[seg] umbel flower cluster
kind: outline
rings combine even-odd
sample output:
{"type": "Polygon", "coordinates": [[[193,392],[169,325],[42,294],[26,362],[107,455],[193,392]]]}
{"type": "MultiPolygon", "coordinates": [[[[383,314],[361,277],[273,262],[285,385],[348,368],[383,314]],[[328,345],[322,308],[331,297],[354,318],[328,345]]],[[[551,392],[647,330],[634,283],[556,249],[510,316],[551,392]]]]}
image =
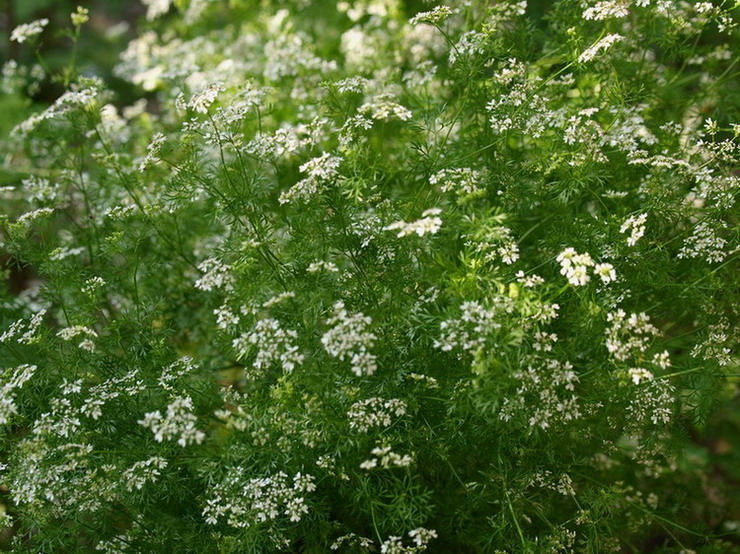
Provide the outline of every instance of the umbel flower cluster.
{"type": "MultiPolygon", "coordinates": [[[[65,85],[54,101],[21,115],[0,143],[4,164],[0,186],[0,519],[9,548],[16,552],[384,552],[729,552],[738,545],[738,488],[720,493],[713,448],[696,438],[727,399],[737,398],[738,241],[737,206],[740,154],[737,3],[672,0],[453,1],[355,0],[337,2],[144,0],[145,16],[112,72],[141,98],[126,102],[103,80],[70,65],[59,75],[11,61],[2,67],[2,99],[32,94],[45,82],[65,85]]],[[[9,35],[18,51],[42,54],[56,24],[45,19],[23,23],[9,35]]],[[[65,36],[77,41],[94,19],[78,9],[65,36]]]]}

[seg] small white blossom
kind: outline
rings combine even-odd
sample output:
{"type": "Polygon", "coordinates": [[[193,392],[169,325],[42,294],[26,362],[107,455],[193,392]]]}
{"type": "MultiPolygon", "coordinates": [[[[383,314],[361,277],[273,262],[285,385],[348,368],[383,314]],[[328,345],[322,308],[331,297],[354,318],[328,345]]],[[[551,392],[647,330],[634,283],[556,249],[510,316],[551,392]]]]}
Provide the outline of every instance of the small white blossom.
{"type": "Polygon", "coordinates": [[[287,474],[281,472],[261,478],[247,478],[247,472],[241,467],[236,467],[229,472],[224,480],[211,488],[203,513],[208,524],[216,525],[222,518],[230,526],[236,528],[245,528],[271,520],[276,520],[282,515],[287,517],[289,522],[297,522],[310,512],[303,493],[313,492],[316,488],[313,476],[299,473],[294,476],[292,485],[287,474]]]}
{"type": "Polygon", "coordinates": [[[485,192],[482,187],[483,173],[479,171],[468,168],[460,168],[458,169],[443,169],[433,175],[429,178],[429,183],[433,185],[439,185],[441,192],[448,192],[453,191],[464,197],[473,195],[478,196],[485,192]]]}
{"type": "Polygon", "coordinates": [[[608,34],[581,53],[578,59],[579,63],[585,63],[594,59],[600,52],[608,50],[615,44],[623,40],[626,38],[618,34],[608,34]]]}
{"type": "Polygon", "coordinates": [[[437,207],[423,211],[421,219],[411,222],[400,221],[392,223],[383,229],[393,231],[398,231],[397,236],[400,238],[410,235],[415,234],[420,237],[429,234],[436,234],[440,228],[442,224],[441,218],[437,217],[441,212],[437,207]]]}
{"type": "Polygon", "coordinates": [[[601,263],[594,266],[594,273],[606,284],[616,280],[616,272],[612,264],[606,263],[601,263]]]}
{"type": "Polygon", "coordinates": [[[389,96],[385,95],[381,95],[364,104],[358,110],[358,114],[368,116],[374,120],[387,121],[394,118],[403,121],[409,121],[412,117],[412,112],[405,107],[391,100],[389,96]]]}
{"type": "Polygon", "coordinates": [[[416,543],[417,547],[421,547],[425,546],[432,540],[439,537],[436,531],[432,529],[428,529],[420,527],[413,530],[409,531],[408,536],[416,543]]]}
{"type": "Polygon", "coordinates": [[[321,337],[321,342],[327,352],[332,356],[341,360],[350,359],[352,370],[357,376],[372,375],[377,368],[376,357],[368,351],[373,347],[377,336],[367,329],[372,322],[371,318],[360,313],[352,313],[347,311],[343,302],[340,301],[334,304],[332,317],[326,323],[334,326],[321,337]]]}
{"type": "Polygon", "coordinates": [[[492,308],[487,308],[477,301],[470,301],[462,303],[460,307],[461,313],[460,318],[444,320],[440,324],[441,337],[434,341],[434,347],[446,352],[458,348],[464,351],[476,350],[485,344],[490,334],[501,328],[501,324],[495,320],[499,312],[504,313],[511,311],[511,300],[503,297],[493,299],[492,308]]]}
{"type": "Polygon", "coordinates": [[[225,90],[221,83],[210,83],[199,92],[193,95],[186,105],[194,111],[203,114],[207,114],[209,108],[217,98],[219,94],[225,90]]]}
{"type": "Polygon", "coordinates": [[[647,213],[643,213],[637,216],[631,216],[620,226],[620,233],[624,234],[629,231],[630,235],[627,239],[628,246],[634,246],[640,238],[644,235],[646,228],[645,224],[647,219],[647,213]]]}
{"type": "Polygon", "coordinates": [[[192,444],[201,444],[205,439],[205,433],[196,428],[197,418],[192,412],[194,407],[192,400],[189,396],[177,397],[172,403],[167,406],[166,414],[162,415],[160,411],[146,413],[143,420],[138,421],[139,424],[149,429],[154,433],[154,438],[158,443],[177,438],[177,443],[182,447],[192,444]]]}
{"type": "Polygon", "coordinates": [[[317,261],[311,263],[306,270],[309,273],[315,273],[323,271],[330,273],[335,273],[339,271],[339,270],[335,263],[328,261],[317,261]]]}
{"type": "Polygon", "coordinates": [[[612,18],[623,18],[629,16],[628,3],[624,0],[605,0],[597,2],[596,5],[587,9],[583,13],[583,18],[587,20],[602,20],[612,18]]]}
{"type": "Polygon", "coordinates": [[[95,294],[107,284],[105,280],[98,276],[96,276],[86,280],[81,290],[84,293],[91,296],[95,294]]]}
{"type": "Polygon", "coordinates": [[[388,469],[396,467],[409,467],[413,462],[413,457],[409,455],[401,455],[393,452],[390,446],[374,447],[371,452],[375,457],[366,460],[360,464],[360,469],[370,470],[379,467],[383,469],[388,469]]]}
{"type": "Polygon", "coordinates": [[[628,315],[620,309],[607,314],[607,321],[610,325],[606,330],[606,346],[611,355],[618,361],[624,361],[635,355],[646,351],[652,338],[659,334],[658,329],[650,323],[649,317],[644,313],[633,313],[628,315]]]}
{"type": "Polygon", "coordinates": [[[226,330],[237,325],[240,320],[240,316],[234,313],[228,306],[224,305],[215,309],[213,312],[217,319],[217,326],[219,329],[226,330]]]}
{"type": "Polygon", "coordinates": [[[303,173],[307,174],[307,177],[301,180],[286,191],[280,194],[279,203],[284,204],[296,200],[305,202],[320,191],[325,184],[333,180],[338,174],[338,168],[342,162],[342,158],[325,152],[325,153],[308,161],[300,166],[299,170],[303,173]]]}
{"type": "Polygon", "coordinates": [[[122,476],[125,483],[126,490],[130,492],[135,489],[138,490],[142,489],[146,483],[155,481],[161,474],[161,470],[166,468],[168,464],[167,460],[161,457],[154,457],[138,462],[137,462],[123,472],[122,476]]]}
{"type": "Polygon", "coordinates": [[[702,258],[709,263],[718,263],[724,261],[727,255],[727,240],[717,235],[717,231],[705,222],[698,223],[692,233],[685,241],[677,256],[679,259],[692,258],[702,258]]]}
{"type": "Polygon", "coordinates": [[[170,8],[172,0],[142,0],[142,2],[147,8],[147,15],[146,13],[147,20],[151,21],[162,15],[166,14],[170,8]]]}
{"type": "Polygon", "coordinates": [[[157,132],[152,138],[150,142],[147,146],[147,153],[144,159],[140,163],[138,169],[142,172],[155,163],[160,160],[160,156],[162,147],[166,141],[165,134],[157,132]]]}
{"type": "Polygon", "coordinates": [[[559,254],[556,259],[561,264],[561,269],[560,273],[566,277],[573,286],[582,286],[586,284],[591,280],[587,269],[594,266],[594,261],[588,253],[580,254],[575,251],[572,247],[568,247],[559,254]]]}
{"type": "Polygon", "coordinates": [[[410,25],[416,25],[424,23],[432,25],[437,25],[452,15],[454,12],[452,8],[443,5],[435,7],[433,10],[426,12],[420,12],[409,20],[410,25]]]}
{"type": "Polygon", "coordinates": [[[353,404],[347,414],[349,420],[350,428],[356,429],[360,432],[366,432],[372,427],[387,427],[391,425],[394,417],[400,417],[405,415],[407,407],[404,401],[397,399],[393,399],[385,400],[381,398],[373,397],[353,404]]]}
{"type": "Polygon", "coordinates": [[[48,25],[49,21],[46,17],[29,23],[19,25],[11,32],[10,40],[15,42],[22,43],[37,36],[43,32],[44,28],[48,25]]]}
{"type": "Polygon", "coordinates": [[[5,370],[6,377],[2,378],[0,389],[0,425],[6,425],[11,417],[17,413],[17,407],[15,403],[15,398],[14,391],[22,387],[33,376],[37,369],[37,366],[33,365],[24,364],[12,370],[5,370]]]}
{"type": "Polygon", "coordinates": [[[97,332],[85,326],[77,325],[75,326],[67,327],[60,330],[56,335],[66,341],[70,341],[79,336],[83,336],[84,338],[78,345],[79,348],[91,352],[95,350],[95,346],[92,339],[98,337],[97,332]]]}
{"type": "Polygon", "coordinates": [[[209,291],[220,288],[223,288],[228,291],[233,290],[233,277],[230,272],[232,267],[215,258],[209,258],[199,264],[198,268],[203,274],[195,283],[195,287],[204,291],[209,291]]]}
{"type": "Polygon", "coordinates": [[[266,370],[273,366],[278,365],[286,372],[291,372],[297,366],[303,363],[304,357],[299,351],[294,342],[297,337],[297,333],[289,329],[283,329],[279,321],[271,318],[266,318],[258,321],[252,331],[243,334],[233,340],[233,345],[238,354],[240,360],[253,350],[257,352],[251,366],[257,371],[255,377],[263,375],[266,370]]]}
{"type": "Polygon", "coordinates": [[[527,275],[522,271],[516,272],[517,282],[521,283],[525,288],[532,288],[544,283],[544,279],[538,275],[535,274],[527,275]]]}
{"type": "Polygon", "coordinates": [[[642,368],[628,368],[628,374],[631,380],[635,385],[639,385],[643,381],[648,381],[653,379],[653,374],[646,369],[642,368]]]}

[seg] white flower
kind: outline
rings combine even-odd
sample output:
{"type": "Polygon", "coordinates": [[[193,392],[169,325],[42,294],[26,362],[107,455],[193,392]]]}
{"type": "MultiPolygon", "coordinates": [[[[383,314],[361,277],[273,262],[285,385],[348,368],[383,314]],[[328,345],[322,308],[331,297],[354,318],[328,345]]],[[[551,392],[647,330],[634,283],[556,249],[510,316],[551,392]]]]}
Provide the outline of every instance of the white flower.
{"type": "Polygon", "coordinates": [[[164,14],[170,9],[171,0],[142,0],[142,3],[148,8],[146,16],[147,20],[151,21],[164,14]]]}
{"type": "Polygon", "coordinates": [[[190,108],[199,113],[204,114],[208,113],[208,109],[218,96],[219,93],[225,90],[221,83],[210,83],[197,93],[192,96],[187,105],[190,108]]]}
{"type": "Polygon", "coordinates": [[[198,269],[204,273],[195,283],[195,287],[204,291],[210,291],[216,289],[223,288],[228,291],[233,290],[233,277],[230,272],[232,267],[215,258],[209,258],[198,264],[198,269]]]}
{"type": "Polygon", "coordinates": [[[298,347],[293,342],[298,336],[294,330],[284,330],[278,320],[270,318],[266,318],[258,321],[252,331],[241,335],[233,341],[233,346],[237,351],[239,360],[247,355],[252,349],[256,349],[256,355],[251,365],[257,370],[257,376],[261,376],[266,370],[275,365],[279,365],[286,372],[291,372],[298,365],[303,364],[304,356],[298,352],[298,347]]]}
{"type": "Polygon", "coordinates": [[[25,224],[29,222],[33,221],[37,219],[54,213],[54,208],[40,208],[35,210],[25,213],[17,219],[17,223],[21,223],[25,224]]]}
{"type": "Polygon", "coordinates": [[[428,529],[421,527],[413,530],[409,531],[408,536],[414,541],[418,547],[422,547],[429,543],[433,539],[437,538],[438,536],[437,532],[432,529],[428,529]]]}
{"type": "Polygon", "coordinates": [[[15,42],[22,43],[41,34],[50,21],[46,18],[35,20],[35,21],[17,26],[11,33],[10,40],[15,42]]]}
{"type": "Polygon", "coordinates": [[[602,281],[606,284],[616,280],[616,272],[614,268],[611,264],[607,263],[601,263],[595,265],[594,269],[594,273],[601,278],[602,281]]]}
{"type": "Polygon", "coordinates": [[[668,351],[664,351],[654,355],[652,362],[657,366],[662,369],[666,369],[670,367],[671,363],[668,351]]]}
{"type": "Polygon", "coordinates": [[[644,235],[646,228],[645,224],[647,217],[647,213],[643,213],[637,216],[631,216],[624,222],[620,228],[620,233],[625,233],[630,230],[630,235],[627,240],[628,246],[634,246],[639,239],[644,235]]]}
{"type": "Polygon", "coordinates": [[[582,286],[586,284],[590,281],[590,277],[588,273],[588,268],[594,266],[594,261],[588,253],[580,254],[575,251],[572,247],[568,247],[559,254],[556,259],[561,264],[561,269],[560,273],[566,277],[573,286],[582,286]]]}
{"type": "Polygon", "coordinates": [[[659,334],[658,328],[651,324],[648,316],[644,313],[633,313],[628,316],[624,310],[619,309],[606,315],[607,321],[610,325],[606,330],[606,346],[610,354],[618,361],[624,361],[647,350],[651,339],[659,334]]]}
{"type": "Polygon", "coordinates": [[[89,10],[80,6],[78,6],[75,12],[73,12],[70,16],[71,21],[73,25],[78,27],[89,21],[89,10]]]}
{"type": "Polygon", "coordinates": [[[224,480],[212,487],[203,512],[207,524],[216,525],[222,517],[229,526],[236,528],[246,528],[259,523],[277,519],[282,515],[287,516],[290,522],[298,522],[310,511],[301,493],[312,492],[315,488],[313,476],[299,473],[294,476],[292,485],[287,474],[280,472],[264,477],[248,478],[249,472],[238,466],[230,470],[224,480]]]}
{"type": "Polygon", "coordinates": [[[433,10],[426,12],[420,12],[409,20],[410,25],[417,25],[423,23],[433,25],[437,25],[449,17],[454,13],[453,9],[447,6],[436,6],[433,10]]]}
{"type": "Polygon", "coordinates": [[[599,2],[594,6],[585,10],[583,13],[583,18],[587,20],[603,20],[609,18],[623,18],[629,16],[629,11],[627,8],[627,3],[623,0],[605,0],[599,2]]]}
{"type": "Polygon", "coordinates": [[[413,458],[409,455],[400,455],[392,451],[390,446],[374,447],[371,452],[375,457],[364,461],[360,465],[360,469],[370,470],[379,466],[383,469],[387,469],[395,467],[409,467],[413,462],[413,458]]]}
{"type": "Polygon", "coordinates": [[[17,413],[17,407],[15,403],[14,391],[22,386],[33,376],[38,366],[25,364],[18,367],[11,371],[7,370],[6,374],[11,373],[8,379],[2,379],[2,386],[0,386],[0,425],[6,425],[10,417],[17,413]]]}
{"type": "Polygon", "coordinates": [[[709,263],[716,263],[721,262],[727,257],[727,240],[717,235],[717,230],[714,229],[705,222],[700,222],[694,229],[691,236],[687,238],[677,256],[679,259],[688,258],[696,258],[701,257],[709,263]]]}
{"type": "Polygon", "coordinates": [[[339,270],[335,263],[328,261],[317,261],[311,263],[306,270],[309,273],[315,273],[323,271],[330,273],[335,273],[339,271],[339,270]]]}
{"type": "Polygon", "coordinates": [[[306,201],[323,189],[324,185],[334,179],[338,174],[338,169],[342,161],[341,157],[332,155],[327,152],[306,162],[299,167],[300,171],[307,174],[307,177],[301,180],[280,195],[279,202],[283,204],[296,200],[301,201],[306,201]]]}
{"type": "Polygon", "coordinates": [[[412,118],[412,112],[405,107],[391,100],[388,95],[379,95],[370,101],[364,104],[358,109],[358,113],[362,115],[369,115],[372,119],[386,121],[396,118],[402,121],[406,121],[412,118]]]}
{"type": "Polygon", "coordinates": [[[141,490],[146,483],[155,481],[160,474],[162,469],[166,468],[168,464],[167,460],[161,457],[153,457],[146,460],[134,463],[131,467],[125,470],[122,475],[125,482],[126,491],[141,490]]]}
{"type": "Polygon", "coordinates": [[[609,34],[604,37],[585,50],[578,58],[578,62],[583,63],[593,60],[600,52],[609,50],[615,43],[622,41],[625,37],[618,34],[609,34]]]}
{"type": "Polygon", "coordinates": [[[163,416],[160,411],[146,413],[143,419],[138,421],[139,424],[150,429],[154,434],[155,441],[160,442],[176,438],[179,445],[184,447],[190,444],[201,444],[205,439],[205,433],[196,428],[197,418],[192,412],[194,406],[192,400],[189,396],[177,397],[167,408],[166,414],[163,416]]]}
{"type": "Polygon", "coordinates": [[[372,322],[371,318],[360,313],[351,313],[346,310],[343,302],[339,301],[333,307],[333,315],[328,321],[328,325],[335,325],[322,336],[321,342],[327,352],[340,360],[350,359],[352,371],[358,376],[371,375],[377,370],[376,356],[368,351],[373,347],[377,336],[367,329],[372,322]]]}
{"type": "Polygon", "coordinates": [[[436,207],[423,211],[421,219],[411,222],[399,221],[392,223],[384,228],[384,230],[394,231],[398,231],[397,236],[400,238],[410,235],[415,234],[420,237],[429,234],[436,234],[442,225],[442,219],[436,216],[442,212],[436,207]]]}
{"type": "Polygon", "coordinates": [[[220,329],[225,330],[238,324],[240,320],[240,316],[236,314],[226,305],[223,305],[213,311],[213,312],[217,319],[217,327],[220,329]]]}
{"type": "Polygon", "coordinates": [[[472,350],[484,345],[488,334],[502,325],[494,321],[496,313],[492,310],[487,309],[482,305],[474,300],[461,304],[461,315],[459,319],[451,319],[442,321],[440,325],[441,335],[439,339],[434,341],[434,346],[444,351],[450,351],[458,347],[464,350],[472,350]]]}
{"type": "Polygon", "coordinates": [[[630,378],[635,385],[639,385],[642,381],[653,380],[653,374],[649,371],[645,369],[641,368],[629,368],[628,373],[630,378]]]}
{"type": "Polygon", "coordinates": [[[459,168],[457,169],[443,169],[433,175],[429,178],[429,183],[433,185],[439,185],[442,192],[454,191],[462,196],[475,195],[481,195],[484,191],[481,186],[483,179],[483,175],[481,171],[474,170],[470,168],[459,168]]]}
{"type": "Polygon", "coordinates": [[[607,263],[602,263],[596,264],[588,253],[579,254],[572,247],[568,247],[559,254],[556,259],[560,263],[561,267],[560,273],[566,277],[573,286],[582,286],[586,284],[590,281],[589,268],[593,268],[593,273],[601,279],[606,284],[616,280],[616,272],[611,264],[607,263]]]}
{"type": "Polygon", "coordinates": [[[521,283],[525,288],[532,288],[544,283],[544,279],[538,275],[535,274],[527,275],[521,270],[516,273],[517,282],[521,283]]]}
{"type": "Polygon", "coordinates": [[[366,432],[372,427],[389,427],[393,421],[393,416],[398,417],[403,416],[406,412],[406,403],[398,399],[392,399],[386,400],[376,397],[356,402],[352,405],[347,413],[349,420],[350,428],[356,429],[360,432],[366,432]]]}
{"type": "Polygon", "coordinates": [[[165,135],[159,132],[152,137],[150,142],[147,146],[147,155],[140,163],[138,169],[143,172],[151,165],[160,160],[160,155],[162,147],[166,140],[165,135]]]}
{"type": "Polygon", "coordinates": [[[85,337],[83,339],[78,345],[78,347],[89,352],[93,352],[95,349],[95,345],[92,339],[98,337],[97,332],[85,326],[77,325],[75,326],[67,327],[60,330],[56,335],[66,341],[69,341],[81,335],[85,337]]]}

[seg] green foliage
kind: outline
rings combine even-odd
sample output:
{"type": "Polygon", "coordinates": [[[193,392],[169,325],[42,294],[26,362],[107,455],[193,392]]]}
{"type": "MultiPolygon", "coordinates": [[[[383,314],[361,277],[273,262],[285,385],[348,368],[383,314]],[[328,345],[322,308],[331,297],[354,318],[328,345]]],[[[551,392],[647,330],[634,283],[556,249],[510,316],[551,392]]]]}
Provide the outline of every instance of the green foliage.
{"type": "Polygon", "coordinates": [[[81,47],[97,13],[20,27],[10,36],[39,66],[6,63],[0,105],[17,112],[3,130],[0,230],[0,433],[7,547],[18,552],[566,552],[729,552],[738,548],[738,453],[728,438],[737,434],[737,275],[738,101],[736,11],[731,5],[661,0],[539,3],[471,1],[445,6],[387,0],[349,2],[148,0],[138,29],[113,68],[91,73],[112,51],[85,53],[81,47]],[[27,101],[50,84],[65,89],[48,106],[27,101]],[[64,36],[71,49],[43,47],[50,36],[64,36]]]}

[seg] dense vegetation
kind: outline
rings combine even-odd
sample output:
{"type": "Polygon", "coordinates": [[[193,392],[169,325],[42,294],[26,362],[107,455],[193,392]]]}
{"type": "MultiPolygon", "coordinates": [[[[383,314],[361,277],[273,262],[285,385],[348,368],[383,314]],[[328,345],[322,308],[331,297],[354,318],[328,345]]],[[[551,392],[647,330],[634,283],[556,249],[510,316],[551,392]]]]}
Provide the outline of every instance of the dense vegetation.
{"type": "Polygon", "coordinates": [[[739,139],[738,10],[732,1],[623,0],[536,2],[357,0],[337,3],[296,0],[144,0],[140,15],[123,1],[34,14],[30,2],[8,34],[13,58],[3,65],[0,207],[0,459],[5,547],[15,552],[608,552],[740,552],[740,418],[737,356],[739,139]],[[135,20],[114,26],[113,16],[135,20]]]}

